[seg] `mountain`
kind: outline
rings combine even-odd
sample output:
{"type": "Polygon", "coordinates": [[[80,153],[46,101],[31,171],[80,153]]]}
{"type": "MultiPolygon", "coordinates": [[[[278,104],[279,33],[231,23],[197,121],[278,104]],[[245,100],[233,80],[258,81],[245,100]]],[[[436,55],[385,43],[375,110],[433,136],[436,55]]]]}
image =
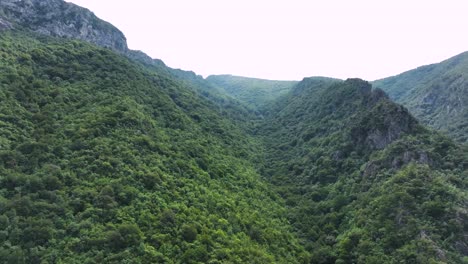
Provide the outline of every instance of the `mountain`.
{"type": "MultiPolygon", "coordinates": [[[[285,204],[257,172],[255,168],[257,141],[245,133],[242,120],[250,116],[241,106],[201,91],[201,84],[190,81],[186,72],[179,72],[156,63],[149,64],[128,57],[121,50],[77,37],[43,33],[42,27],[15,20],[4,10],[19,10],[23,12],[46,5],[64,10],[75,10],[77,18],[87,17],[87,11],[58,1],[1,1],[2,20],[10,26],[0,33],[0,205],[0,262],[5,263],[211,263],[223,262],[240,263],[300,263],[309,257],[285,217],[285,204]]],[[[28,13],[34,22],[50,17],[47,13],[28,13]]],[[[63,28],[60,12],[56,27],[47,21],[44,28],[63,28]]],[[[98,28],[94,36],[106,36],[106,32],[98,28]]]]}
{"type": "Polygon", "coordinates": [[[90,11],[77,5],[59,0],[2,0],[0,3],[0,30],[5,29],[19,28],[26,29],[48,36],[59,37],[82,40],[103,47],[108,48],[136,60],[149,64],[163,65],[164,63],[160,60],[151,58],[143,52],[128,49],[126,38],[121,31],[109,23],[98,18],[90,11]]]}
{"type": "Polygon", "coordinates": [[[451,136],[453,138],[460,142],[468,143],[468,108],[467,104],[468,100],[468,52],[466,52],[439,63],[420,67],[393,77],[387,78],[373,82],[375,86],[380,88],[387,92],[391,98],[407,107],[411,113],[424,123],[451,136]]]}
{"type": "Polygon", "coordinates": [[[254,166],[256,143],[220,111],[221,107],[206,99],[174,77],[130,60],[111,51],[74,40],[45,37],[18,31],[2,32],[0,39],[0,56],[1,60],[0,89],[0,219],[1,242],[0,257],[4,263],[79,262],[128,262],[139,263],[178,262],[193,263],[213,261],[268,263],[298,263],[305,253],[284,217],[285,210],[281,200],[260,177],[254,166]]]}
{"type": "Polygon", "coordinates": [[[52,36],[73,38],[83,40],[103,47],[107,47],[120,52],[125,52],[128,50],[125,36],[122,32],[110,24],[97,18],[92,12],[76,5],[59,0],[46,0],[48,1],[34,0],[23,1],[15,0],[2,0],[1,5],[1,16],[3,19],[19,26],[25,27],[42,34],[52,36]]]}
{"type": "Polygon", "coordinates": [[[259,110],[269,103],[273,102],[277,98],[287,93],[298,81],[278,81],[244,77],[229,75],[211,75],[206,78],[207,81],[218,87],[225,93],[229,95],[243,103],[251,109],[259,110]]]}
{"type": "Polygon", "coordinates": [[[402,106],[391,101],[384,92],[359,79],[306,78],[297,84],[237,77],[212,77],[205,79],[193,72],[173,69],[141,52],[128,50],[124,36],[118,29],[94,16],[90,11],[58,0],[1,0],[0,9],[0,263],[463,263],[468,255],[467,203],[468,153],[467,147],[425,127],[402,106]]]}
{"type": "Polygon", "coordinates": [[[311,263],[461,263],[464,256],[468,254],[466,223],[468,219],[466,197],[468,158],[468,151],[444,136],[426,129],[403,107],[392,102],[382,90],[372,88],[369,83],[358,79],[340,80],[306,78],[270,110],[258,133],[263,136],[266,145],[265,164],[261,171],[275,186],[289,207],[288,214],[290,220],[306,243],[306,249],[312,253],[311,263]]]}

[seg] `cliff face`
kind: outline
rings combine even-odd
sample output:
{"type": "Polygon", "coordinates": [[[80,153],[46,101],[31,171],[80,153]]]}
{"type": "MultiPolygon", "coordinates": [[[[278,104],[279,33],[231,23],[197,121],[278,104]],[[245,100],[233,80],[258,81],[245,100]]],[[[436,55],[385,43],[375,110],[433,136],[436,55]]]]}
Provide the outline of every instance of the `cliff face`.
{"type": "Polygon", "coordinates": [[[404,107],[393,103],[388,100],[383,100],[378,103],[362,116],[351,129],[351,134],[354,144],[363,145],[372,150],[379,149],[383,149],[388,145],[398,139],[404,134],[410,133],[419,128],[418,122],[412,117],[404,107]]]}
{"type": "Polygon", "coordinates": [[[126,39],[123,33],[112,25],[96,17],[91,11],[73,4],[65,2],[61,0],[0,0],[0,30],[18,26],[30,29],[36,32],[47,35],[72,38],[86,41],[104,47],[110,48],[121,53],[128,53],[126,39]]]}
{"type": "Polygon", "coordinates": [[[0,0],[0,31],[12,29],[16,27],[28,29],[38,33],[50,36],[71,38],[86,41],[102,47],[109,48],[130,58],[146,64],[161,66],[165,66],[161,60],[153,59],[143,52],[128,49],[126,39],[123,33],[111,24],[98,18],[92,12],[85,8],[60,0],[0,0]]]}

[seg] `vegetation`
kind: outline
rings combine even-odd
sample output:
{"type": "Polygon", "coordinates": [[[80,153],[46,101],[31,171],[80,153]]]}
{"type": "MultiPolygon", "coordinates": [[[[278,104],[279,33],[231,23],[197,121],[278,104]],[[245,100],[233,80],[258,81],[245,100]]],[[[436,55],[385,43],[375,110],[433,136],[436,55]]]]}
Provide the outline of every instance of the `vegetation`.
{"type": "Polygon", "coordinates": [[[468,68],[468,53],[463,53],[440,63],[421,67],[395,76],[373,82],[376,86],[381,88],[387,92],[393,99],[407,107],[413,115],[419,119],[424,123],[438,130],[442,131],[458,141],[464,143],[468,143],[468,108],[465,103],[468,102],[468,80],[467,76],[468,68]]]}
{"type": "Polygon", "coordinates": [[[252,110],[261,110],[268,104],[272,102],[279,97],[288,93],[297,82],[295,81],[277,81],[251,78],[229,75],[212,75],[207,77],[207,81],[217,87],[222,91],[243,103],[252,110]]]}
{"type": "Polygon", "coordinates": [[[466,263],[468,254],[467,208],[468,148],[423,126],[403,107],[392,102],[384,92],[359,79],[339,80],[327,78],[307,78],[297,84],[236,77],[216,76],[205,79],[192,73],[168,68],[161,61],[152,61],[139,52],[130,52],[127,58],[109,49],[101,48],[80,41],[42,36],[27,31],[15,30],[0,32],[0,201],[0,263],[466,263]]]}
{"type": "Polygon", "coordinates": [[[3,32],[0,36],[0,216],[0,263],[179,263],[299,263],[309,258],[285,218],[286,212],[282,201],[260,177],[254,167],[256,143],[227,117],[235,112],[224,109],[195,92],[169,73],[133,62],[111,51],[77,41],[50,38],[19,32],[3,32]]]}
{"type": "Polygon", "coordinates": [[[468,252],[466,237],[467,233],[466,193],[468,170],[468,151],[456,145],[450,140],[421,126],[404,108],[391,102],[381,90],[372,90],[369,83],[354,79],[343,81],[311,78],[303,81],[287,96],[270,109],[269,115],[259,130],[267,144],[266,165],[262,170],[264,175],[269,176],[289,206],[288,215],[302,237],[306,241],[306,247],[312,254],[310,263],[461,263],[468,252]]]}

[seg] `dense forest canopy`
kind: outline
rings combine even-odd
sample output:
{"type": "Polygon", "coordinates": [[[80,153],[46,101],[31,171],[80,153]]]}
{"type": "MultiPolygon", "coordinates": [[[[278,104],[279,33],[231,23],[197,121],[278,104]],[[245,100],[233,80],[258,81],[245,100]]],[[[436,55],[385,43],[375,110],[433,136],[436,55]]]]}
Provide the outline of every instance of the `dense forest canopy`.
{"type": "Polygon", "coordinates": [[[341,81],[319,78],[310,78],[299,83],[290,94],[274,105],[259,132],[263,136],[267,151],[265,165],[262,169],[263,174],[268,176],[287,204],[291,221],[306,242],[306,249],[312,253],[311,263],[459,263],[467,253],[466,240],[466,213],[467,153],[466,146],[459,147],[448,138],[424,127],[401,106],[394,103],[379,89],[373,89],[369,83],[356,79],[341,81]]]}
{"type": "Polygon", "coordinates": [[[425,126],[434,122],[444,117],[439,110],[464,95],[463,55],[440,66],[432,66],[371,84],[361,79],[340,80],[322,77],[305,78],[299,82],[272,81],[226,75],[204,78],[192,72],[172,69],[159,60],[153,60],[141,52],[128,50],[123,34],[88,11],[58,0],[18,2],[6,0],[0,6],[0,263],[466,263],[468,259],[468,216],[467,211],[468,147],[451,139],[465,140],[463,100],[453,106],[462,115],[443,121],[460,129],[446,135],[425,126]],[[419,115],[417,102],[427,87],[459,92],[454,98],[441,91],[433,116],[419,115]],[[93,28],[84,35],[80,28],[93,28]],[[403,102],[408,108],[395,103],[393,99],[403,102]]]}
{"type": "Polygon", "coordinates": [[[402,104],[408,108],[412,114],[424,123],[434,128],[447,134],[459,142],[468,143],[468,53],[465,52],[440,63],[421,67],[401,74],[396,76],[383,79],[374,82],[374,85],[383,89],[397,102],[402,104]]]}
{"type": "Polygon", "coordinates": [[[288,93],[297,82],[298,81],[278,81],[244,77],[229,75],[212,75],[207,77],[207,81],[222,90],[226,94],[238,100],[246,106],[255,110],[263,110],[265,106],[271,103],[280,97],[288,93]]]}
{"type": "Polygon", "coordinates": [[[0,259],[9,263],[35,263],[60,261],[68,263],[97,262],[129,263],[154,262],[218,262],[296,263],[308,258],[286,219],[286,210],[281,200],[261,178],[254,166],[256,142],[225,116],[225,110],[184,85],[183,81],[129,60],[110,51],[77,41],[47,38],[18,32],[3,32],[0,37],[1,79],[0,140],[0,208],[1,236],[0,259]]]}

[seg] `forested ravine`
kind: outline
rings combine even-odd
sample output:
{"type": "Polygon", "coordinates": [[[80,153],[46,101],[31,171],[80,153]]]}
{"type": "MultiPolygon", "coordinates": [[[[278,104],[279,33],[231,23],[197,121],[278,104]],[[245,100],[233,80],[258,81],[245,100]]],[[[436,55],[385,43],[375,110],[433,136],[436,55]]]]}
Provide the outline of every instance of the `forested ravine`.
{"type": "MultiPolygon", "coordinates": [[[[360,79],[306,78],[299,82],[271,81],[226,75],[204,78],[192,72],[172,69],[141,52],[129,50],[123,33],[87,10],[60,0],[0,1],[0,263],[380,263],[466,263],[468,254],[467,207],[468,147],[423,125],[404,107],[392,101],[385,92],[360,79]]],[[[463,130],[457,130],[458,139],[464,139],[463,130]]]]}

